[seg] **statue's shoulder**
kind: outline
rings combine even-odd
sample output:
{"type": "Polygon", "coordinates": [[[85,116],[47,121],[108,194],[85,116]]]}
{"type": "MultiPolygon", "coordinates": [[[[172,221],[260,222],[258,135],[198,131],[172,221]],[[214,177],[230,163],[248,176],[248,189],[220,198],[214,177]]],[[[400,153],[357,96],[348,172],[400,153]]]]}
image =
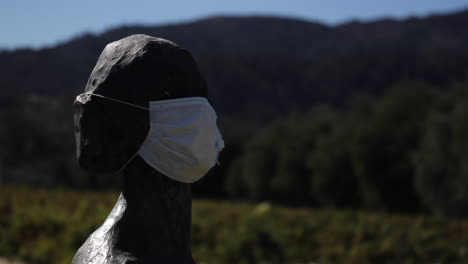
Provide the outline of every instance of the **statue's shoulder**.
{"type": "Polygon", "coordinates": [[[91,234],[75,255],[71,264],[123,264],[136,261],[133,257],[126,253],[115,249],[114,247],[118,234],[116,230],[116,224],[121,218],[126,208],[126,201],[121,195],[113,209],[103,224],[95,231],[91,234]]]}
{"type": "Polygon", "coordinates": [[[102,233],[101,230],[102,226],[93,233],[79,249],[76,253],[73,259],[72,264],[89,264],[93,263],[98,264],[111,263],[110,261],[112,250],[112,238],[109,238],[108,235],[102,233]]]}
{"type": "Polygon", "coordinates": [[[73,259],[72,264],[124,264],[133,263],[137,260],[125,252],[121,252],[113,248],[113,242],[111,237],[99,237],[96,233],[100,230],[96,230],[96,232],[91,235],[76,253],[73,259]]]}

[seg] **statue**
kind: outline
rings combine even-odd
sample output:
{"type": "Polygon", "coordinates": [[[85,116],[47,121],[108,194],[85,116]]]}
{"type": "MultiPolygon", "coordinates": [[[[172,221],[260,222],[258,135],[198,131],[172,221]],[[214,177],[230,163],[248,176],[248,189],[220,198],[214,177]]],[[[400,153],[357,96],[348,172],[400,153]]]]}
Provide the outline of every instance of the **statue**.
{"type": "MultiPolygon", "coordinates": [[[[98,264],[143,263],[194,263],[191,251],[191,191],[190,180],[180,182],[177,177],[169,177],[151,165],[151,161],[144,158],[139,149],[146,141],[150,128],[151,111],[146,110],[150,103],[180,98],[207,97],[207,86],[191,54],[170,41],[145,35],[133,35],[107,45],[100,56],[90,76],[85,89],[85,93],[77,97],[74,106],[74,115],[78,161],[81,167],[90,172],[121,172],[124,178],[123,189],[117,202],[105,222],[86,241],[77,252],[73,260],[73,264],[94,263],[98,264]]],[[[215,150],[219,152],[223,146],[222,141],[218,139],[215,150]]]]}

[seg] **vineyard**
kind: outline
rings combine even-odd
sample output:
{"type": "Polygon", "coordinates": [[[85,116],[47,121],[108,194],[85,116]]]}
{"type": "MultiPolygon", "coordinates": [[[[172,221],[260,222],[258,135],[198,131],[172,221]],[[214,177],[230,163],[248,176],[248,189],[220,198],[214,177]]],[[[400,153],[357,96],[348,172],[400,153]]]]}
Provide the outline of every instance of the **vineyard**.
{"type": "MultiPolygon", "coordinates": [[[[417,215],[401,215],[343,210],[323,209],[289,208],[277,206],[266,203],[252,204],[240,202],[197,200],[193,202],[193,254],[198,263],[309,263],[313,261],[320,263],[451,263],[468,263],[468,220],[451,220],[443,218],[417,215]]],[[[21,187],[0,187],[0,256],[32,263],[40,263],[61,264],[70,263],[74,253],[92,231],[102,223],[117,198],[118,193],[102,193],[36,189],[21,187]]]]}

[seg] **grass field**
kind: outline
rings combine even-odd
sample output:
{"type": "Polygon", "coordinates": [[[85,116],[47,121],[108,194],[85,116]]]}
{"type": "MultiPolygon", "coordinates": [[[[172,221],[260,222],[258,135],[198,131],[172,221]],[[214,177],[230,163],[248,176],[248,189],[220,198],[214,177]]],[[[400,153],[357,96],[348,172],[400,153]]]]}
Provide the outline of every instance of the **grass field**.
{"type": "MultiPolygon", "coordinates": [[[[397,263],[401,264],[420,263],[468,263],[468,220],[457,220],[426,216],[415,216],[325,209],[287,208],[264,203],[256,204],[222,201],[196,200],[193,205],[193,254],[198,263],[306,263],[310,262],[362,264],[371,263],[397,263]]],[[[0,187],[0,256],[16,259],[32,263],[45,263],[56,264],[69,263],[74,253],[92,231],[101,224],[117,199],[118,193],[101,193],[35,189],[23,187],[0,187]]]]}

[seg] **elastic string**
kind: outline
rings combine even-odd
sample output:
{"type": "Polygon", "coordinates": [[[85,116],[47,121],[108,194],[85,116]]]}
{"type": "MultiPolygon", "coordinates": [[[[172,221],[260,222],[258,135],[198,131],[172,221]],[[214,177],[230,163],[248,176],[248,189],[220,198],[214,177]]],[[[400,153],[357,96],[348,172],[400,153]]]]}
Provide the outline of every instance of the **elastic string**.
{"type": "Polygon", "coordinates": [[[120,103],[135,107],[145,110],[149,111],[151,109],[141,106],[137,105],[123,101],[116,99],[108,97],[98,94],[86,92],[87,93],[82,93],[82,95],[84,94],[91,95],[103,98],[120,103]]]}
{"type": "Polygon", "coordinates": [[[119,175],[129,164],[138,154],[140,152],[138,151],[122,166],[115,174],[115,175],[119,175]]]}

